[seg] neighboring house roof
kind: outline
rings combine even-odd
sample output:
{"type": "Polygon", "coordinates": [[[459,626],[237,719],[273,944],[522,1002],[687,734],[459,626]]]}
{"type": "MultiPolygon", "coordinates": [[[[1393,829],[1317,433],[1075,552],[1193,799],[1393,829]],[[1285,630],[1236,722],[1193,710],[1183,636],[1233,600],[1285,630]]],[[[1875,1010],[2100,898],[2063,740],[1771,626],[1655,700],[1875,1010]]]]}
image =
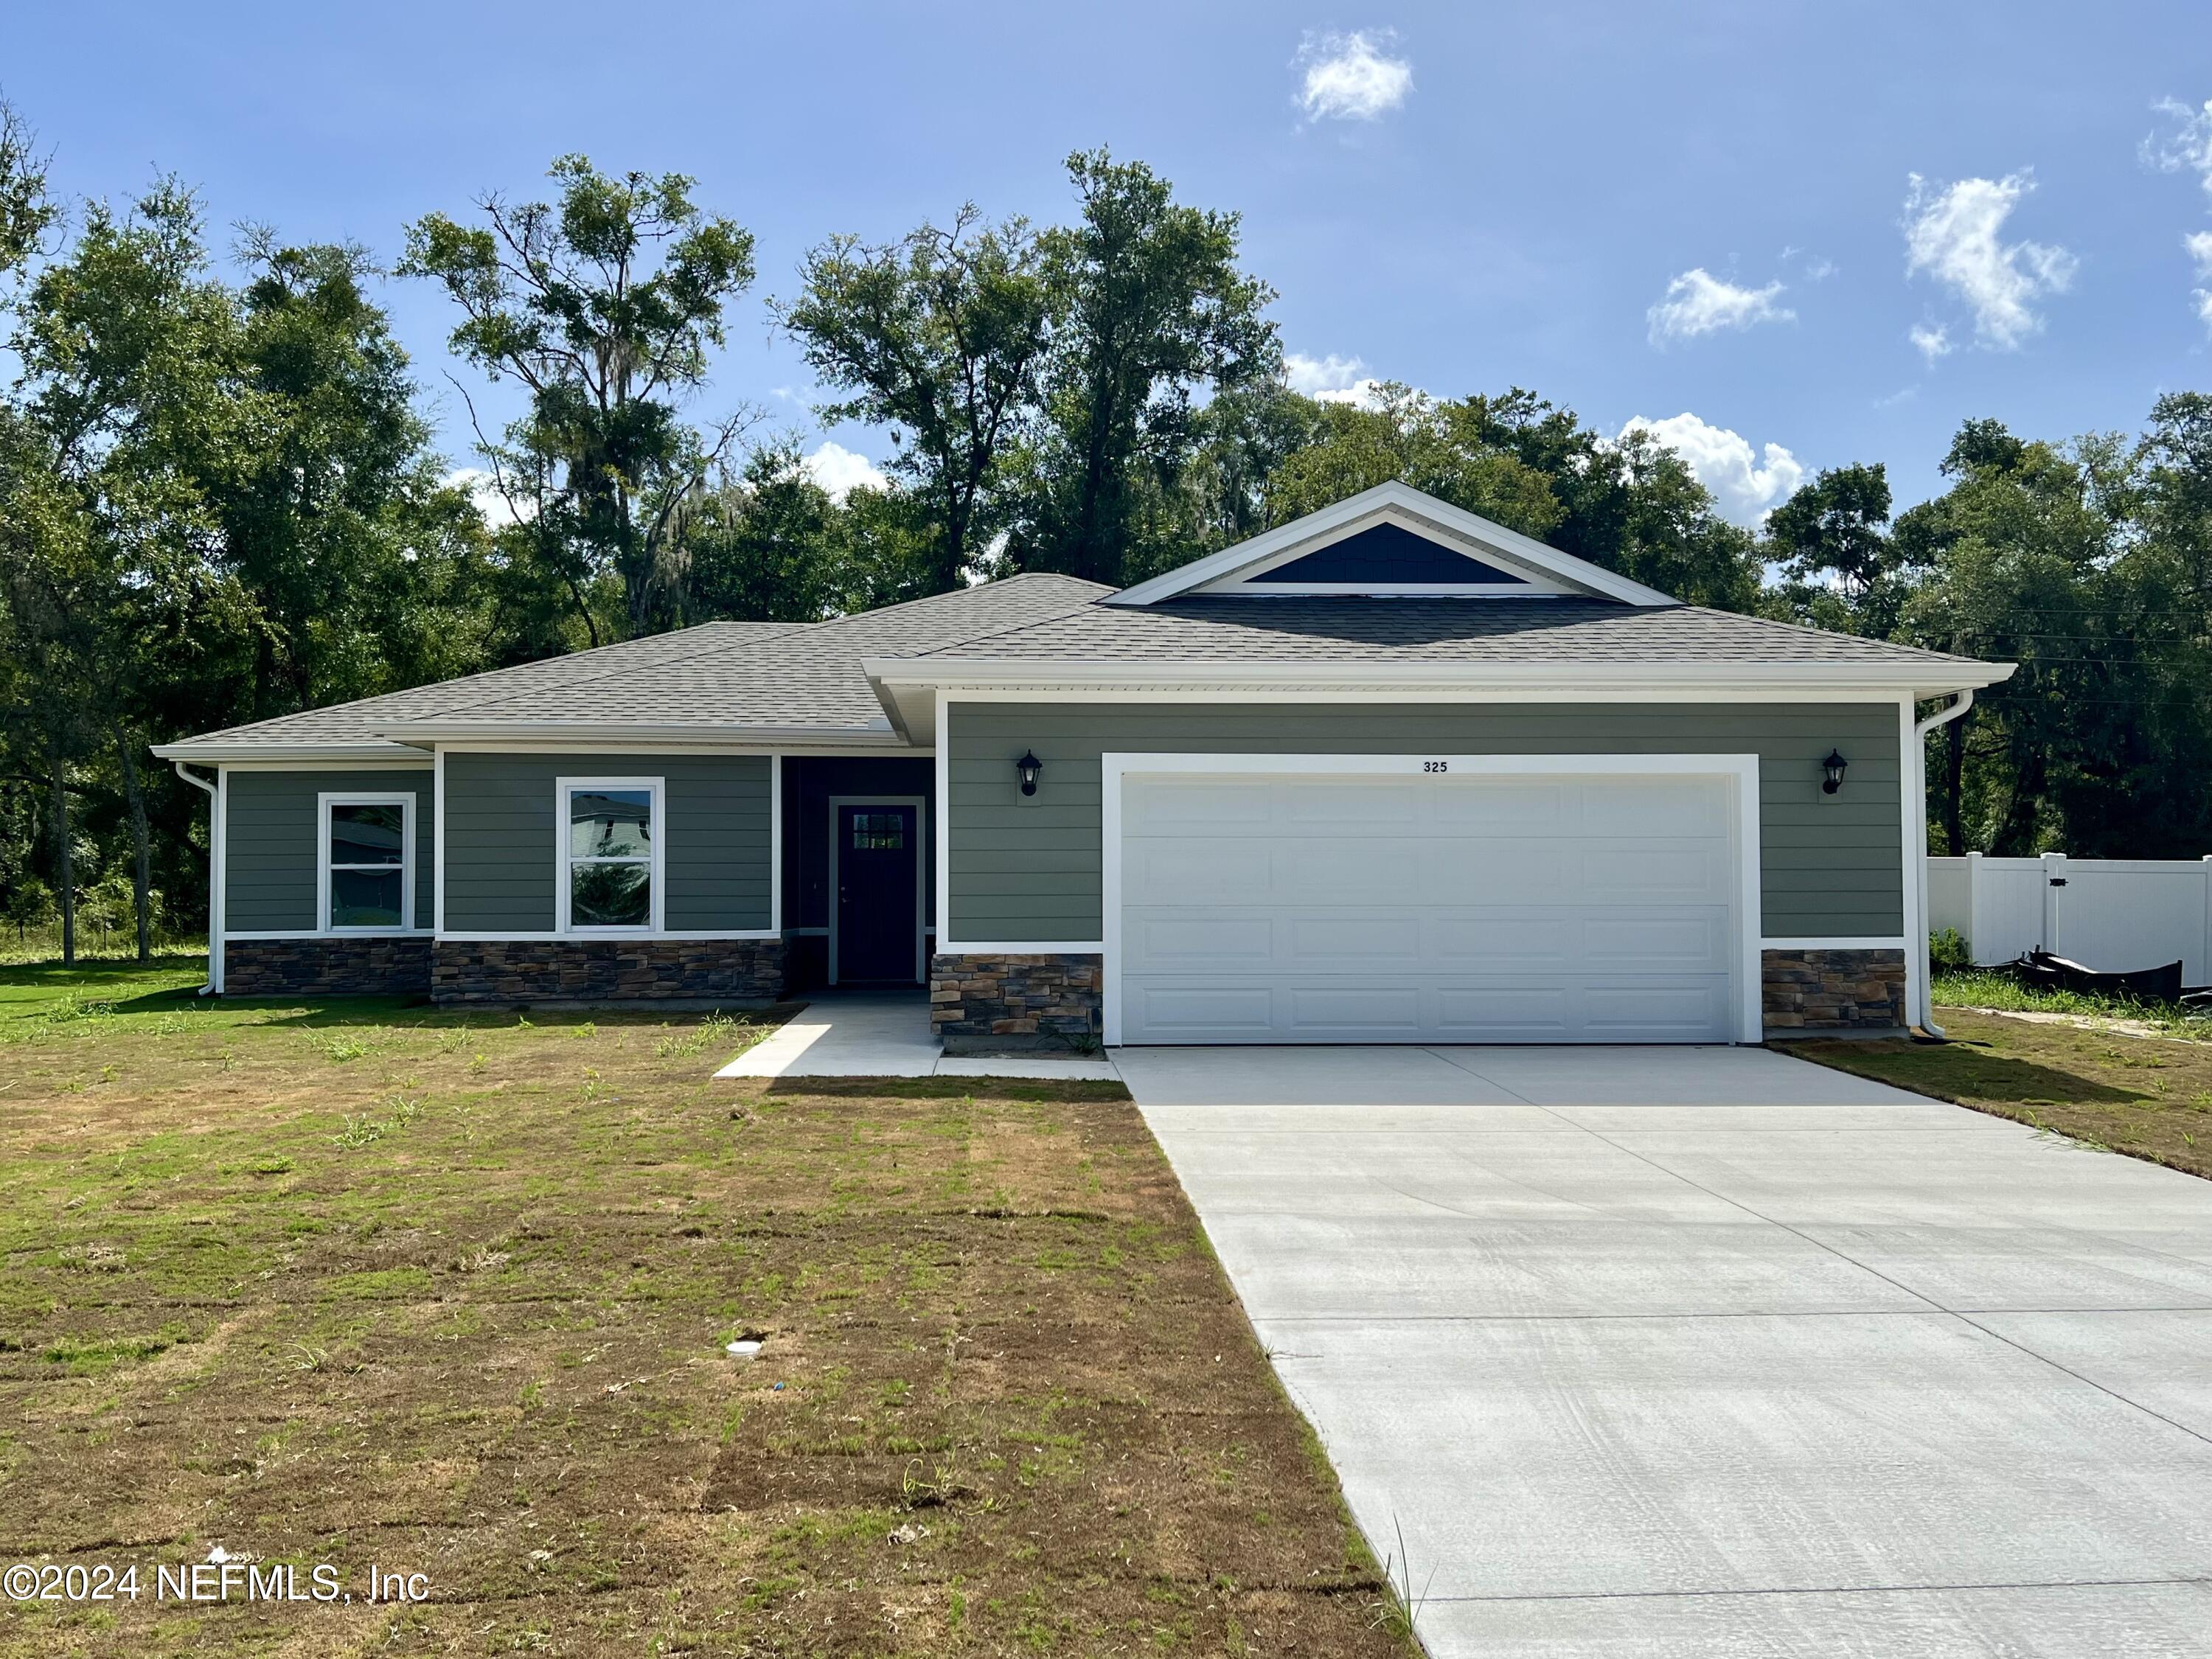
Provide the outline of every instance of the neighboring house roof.
{"type": "Polygon", "coordinates": [[[1682,604],[1396,483],[1387,485],[1122,592],[1071,577],[1036,573],[814,624],[715,623],[200,736],[155,751],[181,761],[418,759],[432,744],[721,742],[893,748],[933,740],[938,687],[1145,690],[1152,695],[1343,689],[1382,695],[1666,696],[1936,696],[1996,683],[2012,667],[1682,604]],[[1408,533],[1431,537],[1474,574],[1407,549],[1408,533]],[[1360,590],[1365,570],[1383,572],[1380,597],[1360,590]]]}

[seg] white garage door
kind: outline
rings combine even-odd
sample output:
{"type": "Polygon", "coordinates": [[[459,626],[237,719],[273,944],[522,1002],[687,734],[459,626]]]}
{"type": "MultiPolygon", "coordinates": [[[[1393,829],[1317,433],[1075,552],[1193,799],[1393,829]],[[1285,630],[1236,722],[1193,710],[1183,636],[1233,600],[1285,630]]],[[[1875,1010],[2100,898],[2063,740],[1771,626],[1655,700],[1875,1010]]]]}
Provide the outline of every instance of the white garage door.
{"type": "Polygon", "coordinates": [[[1735,1035],[1732,983],[1737,947],[1735,836],[1730,781],[1711,776],[1131,775],[1122,778],[1121,1039],[1128,1043],[1337,1042],[1727,1042],[1735,1035]]]}

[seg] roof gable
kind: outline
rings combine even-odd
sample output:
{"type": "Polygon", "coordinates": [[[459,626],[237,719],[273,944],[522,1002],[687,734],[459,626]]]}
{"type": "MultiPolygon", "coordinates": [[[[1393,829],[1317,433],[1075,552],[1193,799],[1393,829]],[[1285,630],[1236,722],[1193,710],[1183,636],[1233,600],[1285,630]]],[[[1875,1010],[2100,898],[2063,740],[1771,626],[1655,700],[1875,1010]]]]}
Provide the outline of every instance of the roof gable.
{"type": "Polygon", "coordinates": [[[1108,605],[1147,606],[1182,596],[1380,596],[1470,599],[1568,597],[1605,599],[1635,606],[1673,606],[1674,598],[1393,480],[1107,599],[1108,605]]]}

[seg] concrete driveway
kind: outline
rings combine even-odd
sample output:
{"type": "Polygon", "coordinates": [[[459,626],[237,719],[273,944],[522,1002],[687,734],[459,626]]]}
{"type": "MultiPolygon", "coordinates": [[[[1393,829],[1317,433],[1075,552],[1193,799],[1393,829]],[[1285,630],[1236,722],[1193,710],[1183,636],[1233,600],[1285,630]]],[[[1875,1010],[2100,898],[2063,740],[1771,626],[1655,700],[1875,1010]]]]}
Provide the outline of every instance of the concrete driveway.
{"type": "Polygon", "coordinates": [[[2212,1654],[2212,1182],[2074,1146],[2021,1127],[1752,1048],[1120,1049],[1119,1066],[1179,1174],[1281,1376],[1319,1431],[1378,1556],[1403,1540],[1432,1654],[1719,1659],[1744,1656],[2160,1656],[2212,1654]]]}

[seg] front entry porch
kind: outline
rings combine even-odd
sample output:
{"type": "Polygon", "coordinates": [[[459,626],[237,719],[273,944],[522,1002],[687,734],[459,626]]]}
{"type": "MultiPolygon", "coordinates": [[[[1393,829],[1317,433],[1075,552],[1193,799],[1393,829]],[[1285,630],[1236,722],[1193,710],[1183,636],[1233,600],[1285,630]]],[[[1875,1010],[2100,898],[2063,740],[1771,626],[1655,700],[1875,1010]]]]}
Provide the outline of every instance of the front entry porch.
{"type": "Polygon", "coordinates": [[[893,991],[872,988],[818,993],[800,1013],[715,1073],[721,1078],[878,1077],[944,1076],[1117,1080],[1120,1075],[1110,1059],[1030,1054],[1002,1056],[947,1055],[931,1028],[929,1003],[921,989],[893,991]]]}

